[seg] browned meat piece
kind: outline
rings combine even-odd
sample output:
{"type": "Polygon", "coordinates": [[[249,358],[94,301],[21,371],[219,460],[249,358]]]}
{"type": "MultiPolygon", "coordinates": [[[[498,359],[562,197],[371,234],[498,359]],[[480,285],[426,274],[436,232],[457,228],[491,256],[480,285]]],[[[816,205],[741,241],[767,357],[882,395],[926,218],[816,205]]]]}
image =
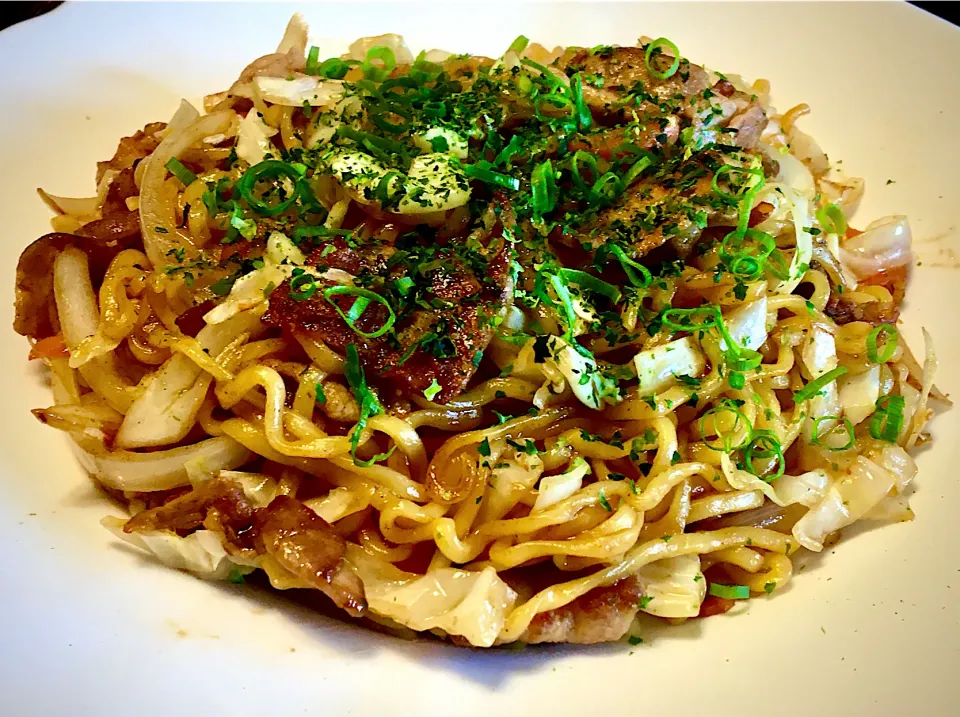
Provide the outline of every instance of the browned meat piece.
{"type": "Polygon", "coordinates": [[[105,249],[114,249],[118,252],[123,249],[141,245],[140,236],[141,236],[138,212],[125,210],[113,214],[105,215],[100,219],[89,222],[76,231],[78,236],[92,239],[96,244],[105,249]]]}
{"type": "MultiPolygon", "coordinates": [[[[290,295],[289,282],[285,282],[270,295],[270,311],[264,316],[265,323],[315,332],[335,350],[343,352],[348,344],[354,343],[365,369],[374,372],[395,385],[403,393],[413,392],[421,394],[436,380],[442,389],[435,400],[446,401],[462,392],[476,371],[478,359],[491,340],[493,330],[488,318],[501,312],[513,294],[509,287],[509,254],[498,227],[488,247],[489,257],[484,276],[478,277],[447,249],[437,249],[432,262],[438,266],[427,274],[426,301],[406,316],[398,317],[396,338],[365,339],[352,330],[322,295],[328,284],[322,284],[310,300],[295,300],[290,295]]],[[[324,256],[321,249],[308,259],[312,264],[343,270],[355,275],[361,272],[387,276],[386,259],[391,252],[384,247],[369,246],[352,249],[338,238],[333,251],[324,256]]],[[[387,311],[382,305],[373,302],[355,324],[363,331],[371,334],[387,320],[387,311]]],[[[355,300],[353,296],[341,295],[333,298],[346,314],[355,300]]],[[[400,267],[389,274],[391,281],[406,274],[400,267]]]]}
{"type": "Polygon", "coordinates": [[[97,163],[97,184],[102,178],[104,173],[109,169],[120,171],[133,167],[137,161],[151,154],[159,144],[161,140],[156,134],[167,126],[162,122],[154,122],[146,125],[143,129],[138,131],[132,136],[122,138],[115,153],[114,157],[107,161],[97,163]]]}
{"type": "MultiPolygon", "coordinates": [[[[707,76],[703,69],[684,60],[676,73],[664,81],[650,75],[645,62],[645,50],[638,47],[613,47],[597,51],[581,50],[566,58],[561,58],[560,64],[568,75],[579,71],[588,79],[583,86],[584,99],[598,118],[619,121],[627,118],[630,109],[642,117],[674,113],[685,100],[707,88],[707,76]]],[[[669,60],[661,58],[666,70],[669,60]]]]}
{"type": "MultiPolygon", "coordinates": [[[[675,74],[664,80],[652,76],[647,68],[644,49],[637,47],[615,47],[594,52],[582,50],[560,62],[568,75],[579,71],[587,80],[583,85],[584,99],[600,122],[638,121],[647,146],[673,144],[676,140],[680,124],[692,124],[696,135],[705,141],[719,142],[721,136],[727,135],[731,143],[746,149],[755,148],[760,135],[768,121],[765,112],[755,98],[738,90],[727,80],[721,80],[709,89],[707,73],[700,67],[683,60],[675,74]]],[[[670,61],[666,56],[657,61],[666,69],[670,61]]]]}
{"type": "Polygon", "coordinates": [[[127,168],[114,177],[109,186],[101,211],[103,216],[127,212],[126,199],[138,195],[139,191],[134,180],[134,168],[127,168]]]}
{"type": "Polygon", "coordinates": [[[257,526],[265,551],[276,559],[280,565],[323,592],[342,608],[355,617],[361,616],[367,610],[361,580],[343,559],[346,543],[329,524],[300,502],[288,496],[279,496],[266,508],[257,512],[257,526]]]}
{"type": "Polygon", "coordinates": [[[637,577],[628,577],[612,585],[594,589],[565,606],[539,614],[533,620],[520,640],[529,643],[560,642],[590,644],[618,640],[626,634],[638,609],[643,589],[637,577]]]}
{"type": "Polygon", "coordinates": [[[58,333],[59,327],[53,291],[53,264],[60,251],[72,242],[72,234],[47,234],[34,241],[21,253],[16,270],[15,305],[14,329],[18,334],[39,340],[58,333]]]}
{"type": "Polygon", "coordinates": [[[114,256],[123,249],[141,245],[138,214],[124,209],[123,213],[117,213],[89,223],[78,230],[77,234],[51,233],[37,239],[21,253],[16,270],[15,310],[14,329],[18,333],[38,340],[56,334],[59,330],[53,291],[53,266],[58,253],[68,246],[77,246],[89,256],[91,272],[95,279],[101,277],[114,256]]]}
{"type": "Polygon", "coordinates": [[[164,504],[142,512],[131,518],[123,527],[126,533],[167,530],[179,533],[190,532],[202,526],[210,510],[215,509],[224,516],[228,517],[230,523],[239,526],[252,526],[254,510],[247,500],[240,485],[234,481],[224,480],[211,480],[199,487],[164,504]]]}
{"type": "Polygon", "coordinates": [[[892,301],[876,301],[865,303],[856,303],[833,288],[824,312],[839,324],[861,321],[869,322],[875,326],[884,323],[895,324],[899,316],[900,308],[905,294],[907,279],[907,267],[903,266],[860,280],[860,286],[884,286],[892,295],[892,301]]]}

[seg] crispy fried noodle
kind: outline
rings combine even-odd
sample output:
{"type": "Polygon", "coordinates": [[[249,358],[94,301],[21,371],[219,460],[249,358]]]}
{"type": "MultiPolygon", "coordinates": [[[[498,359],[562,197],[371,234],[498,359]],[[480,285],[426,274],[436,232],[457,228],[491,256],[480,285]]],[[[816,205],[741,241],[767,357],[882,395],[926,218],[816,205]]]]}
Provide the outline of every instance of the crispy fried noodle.
{"type": "Polygon", "coordinates": [[[33,414],[72,437],[84,468],[133,515],[103,524],[164,563],[208,579],[238,582],[259,570],[275,589],[318,589],[350,616],[483,647],[514,642],[600,642],[627,636],[638,612],[678,620],[723,612],[740,599],[777,593],[789,580],[797,551],[819,551],[857,520],[909,520],[905,494],[917,471],[909,451],[929,439],[924,427],[942,396],[931,383],[937,362],[928,336],[923,363],[914,358],[895,328],[907,280],[911,235],[905,216],[886,217],[857,232],[846,224],[863,191],[863,181],[835,176],[817,143],[797,127],[807,106],[776,113],[765,80],[751,83],[692,64],[665,38],[618,46],[548,50],[519,37],[499,59],[431,51],[414,56],[395,34],[358,40],[344,56],[322,60],[295,16],[276,52],[253,61],[227,91],[206,98],[204,114],[185,101],[168,123],[154,123],[121,140],[114,158],[98,164],[96,197],[73,199],[40,193],[55,211],[54,230],[25,248],[17,270],[16,327],[50,369],[55,403],[33,414]]]}

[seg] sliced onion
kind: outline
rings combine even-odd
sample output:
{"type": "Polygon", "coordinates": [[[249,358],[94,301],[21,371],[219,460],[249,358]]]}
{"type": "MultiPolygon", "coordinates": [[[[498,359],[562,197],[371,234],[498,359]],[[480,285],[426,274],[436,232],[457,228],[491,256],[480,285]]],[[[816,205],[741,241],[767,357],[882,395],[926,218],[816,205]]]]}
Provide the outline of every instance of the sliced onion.
{"type": "MultiPolygon", "coordinates": [[[[210,377],[202,374],[201,369],[184,354],[177,353],[165,362],[147,386],[143,393],[129,408],[116,438],[116,444],[123,448],[129,448],[166,445],[181,440],[192,428],[209,386],[210,377]]],[[[197,342],[214,356],[221,352],[229,342],[241,334],[258,330],[261,325],[258,317],[247,311],[219,324],[205,326],[196,337],[197,342]]]]}
{"type": "Polygon", "coordinates": [[[277,54],[287,54],[292,51],[300,55],[304,55],[308,39],[308,27],[302,15],[296,11],[292,16],[286,27],[285,32],[277,49],[277,54]]]}
{"type": "Polygon", "coordinates": [[[162,451],[139,453],[120,450],[97,455],[76,446],[79,460],[84,469],[106,486],[117,490],[143,492],[165,490],[190,484],[185,464],[191,461],[201,461],[212,470],[232,470],[241,466],[252,458],[253,454],[236,441],[226,436],[222,436],[202,441],[196,444],[162,451]]]}
{"type": "MultiPolygon", "coordinates": [[[[83,340],[95,334],[98,330],[100,317],[88,267],[88,258],[82,251],[74,247],[68,247],[56,257],[54,264],[54,295],[65,343],[71,352],[75,351],[83,340]]],[[[133,400],[135,389],[118,373],[113,353],[96,356],[78,369],[87,384],[114,409],[122,413],[126,412],[133,400]]]]}
{"type": "Polygon", "coordinates": [[[50,194],[38,187],[37,192],[48,206],[59,214],[72,216],[82,220],[95,217],[99,214],[100,201],[98,197],[76,198],[62,197],[50,194]]]}
{"type": "Polygon", "coordinates": [[[145,167],[141,184],[140,219],[145,250],[154,268],[162,268],[167,262],[167,256],[171,251],[183,249],[193,253],[194,245],[189,236],[178,228],[175,220],[173,202],[165,199],[168,195],[162,190],[167,174],[166,164],[172,157],[177,157],[186,149],[201,142],[204,137],[227,131],[237,116],[233,111],[226,110],[202,117],[181,130],[176,130],[163,140],[153,153],[143,163],[145,167]]]}
{"type": "Polygon", "coordinates": [[[911,246],[912,236],[907,217],[900,215],[893,215],[878,220],[870,224],[863,233],[849,239],[842,244],[840,250],[841,260],[861,279],[895,268],[907,265],[912,261],[911,246]]]}

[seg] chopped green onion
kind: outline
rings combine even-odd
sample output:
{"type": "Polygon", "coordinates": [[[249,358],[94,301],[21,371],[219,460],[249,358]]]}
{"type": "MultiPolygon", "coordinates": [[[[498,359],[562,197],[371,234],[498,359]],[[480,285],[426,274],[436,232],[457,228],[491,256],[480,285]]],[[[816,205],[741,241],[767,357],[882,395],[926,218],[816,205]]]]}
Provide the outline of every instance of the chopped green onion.
{"type": "Polygon", "coordinates": [[[306,74],[314,76],[318,75],[320,70],[319,59],[319,47],[315,46],[311,46],[307,56],[305,70],[306,74]]]}
{"type": "Polygon", "coordinates": [[[571,119],[576,121],[577,110],[573,101],[565,95],[554,92],[538,95],[534,100],[534,113],[537,118],[543,122],[548,123],[558,123],[561,125],[567,125],[571,119]],[[554,116],[546,114],[547,105],[551,105],[560,111],[558,116],[554,116]]]}
{"type": "Polygon", "coordinates": [[[368,418],[382,413],[383,409],[378,399],[368,387],[363,369],[360,363],[356,344],[351,343],[346,346],[346,359],[344,365],[344,375],[360,407],[360,415],[357,423],[351,433],[351,455],[356,465],[368,466],[377,461],[389,456],[389,454],[379,454],[369,461],[359,461],[356,457],[356,451],[358,447],[361,434],[366,426],[368,418]]]}
{"type": "Polygon", "coordinates": [[[743,373],[739,371],[731,371],[728,377],[729,385],[734,389],[739,390],[745,388],[745,377],[743,373]]]}
{"type": "Polygon", "coordinates": [[[339,236],[348,236],[352,233],[346,230],[333,230],[321,225],[303,225],[296,228],[293,233],[292,239],[295,244],[299,246],[306,238],[327,238],[339,236]]]}
{"type": "Polygon", "coordinates": [[[727,453],[748,447],[753,435],[753,427],[746,415],[731,403],[724,403],[710,409],[703,414],[699,422],[698,426],[701,437],[705,445],[712,450],[727,453]],[[735,419],[732,429],[726,434],[720,432],[716,425],[717,417],[724,413],[732,413],[735,419]],[[714,417],[714,433],[717,439],[723,442],[718,445],[707,439],[706,421],[712,414],[714,417]],[[746,436],[743,441],[735,445],[731,443],[731,436],[742,428],[746,428],[746,436]]]}
{"type": "Polygon", "coordinates": [[[302,175],[293,165],[279,160],[266,160],[250,167],[237,182],[236,186],[241,196],[251,208],[258,213],[267,216],[274,216],[281,213],[290,207],[296,200],[300,194],[303,186],[302,175]],[[290,179],[294,186],[288,197],[275,204],[268,204],[253,194],[253,189],[259,182],[272,179],[285,179],[290,179]]]}
{"type": "Polygon", "coordinates": [[[336,135],[352,140],[365,149],[371,154],[382,161],[389,163],[394,160],[394,156],[400,159],[405,168],[409,166],[410,158],[405,144],[369,133],[356,130],[346,125],[337,126],[336,135]]]}
{"type": "Polygon", "coordinates": [[[407,296],[412,288],[414,287],[415,283],[410,277],[402,277],[394,282],[394,285],[398,292],[403,296],[407,296]]]}
{"type": "Polygon", "coordinates": [[[374,339],[384,335],[392,328],[396,320],[396,316],[392,308],[387,300],[375,292],[355,286],[338,285],[326,288],[323,293],[324,298],[332,305],[352,330],[363,338],[374,339]],[[387,310],[389,315],[387,320],[380,328],[373,332],[364,332],[355,325],[371,302],[381,303],[387,310]],[[344,313],[331,297],[339,295],[348,295],[357,297],[348,313],[344,313]]]}
{"type": "Polygon", "coordinates": [[[447,113],[447,106],[445,102],[441,101],[430,101],[423,104],[423,112],[428,116],[439,119],[445,117],[447,113]]]}
{"type": "Polygon", "coordinates": [[[718,251],[718,256],[726,265],[730,273],[744,281],[752,281],[758,279],[763,274],[767,258],[776,248],[776,243],[771,235],[748,227],[744,232],[735,230],[727,234],[721,242],[718,251]],[[743,246],[745,241],[753,241],[759,244],[759,250],[755,253],[751,252],[743,246]]]}
{"type": "Polygon", "coordinates": [[[512,177],[508,175],[493,171],[488,168],[477,163],[473,164],[463,165],[465,173],[470,178],[477,179],[481,181],[515,191],[519,189],[520,185],[519,179],[512,177]]]}
{"type": "Polygon", "coordinates": [[[523,149],[523,142],[518,135],[514,135],[503,149],[498,153],[493,162],[493,166],[499,166],[505,163],[510,164],[509,160],[523,149]]]}
{"type": "Polygon", "coordinates": [[[876,402],[876,410],[868,425],[869,433],[873,438],[891,443],[896,443],[903,424],[903,410],[905,406],[905,399],[901,396],[883,396],[876,402]]]}
{"type": "Polygon", "coordinates": [[[399,172],[394,170],[390,170],[380,179],[374,192],[374,196],[382,205],[387,203],[392,197],[390,191],[390,185],[395,180],[400,180],[402,187],[403,179],[403,175],[399,172]]]}
{"type": "Polygon", "coordinates": [[[647,46],[645,57],[645,65],[650,75],[662,80],[666,80],[675,74],[679,68],[681,62],[679,49],[673,42],[666,38],[662,37],[654,40],[647,46]],[[651,61],[654,52],[661,47],[664,47],[670,50],[674,58],[672,64],[663,72],[656,70],[651,61]]]}
{"type": "Polygon", "coordinates": [[[805,385],[803,388],[794,393],[794,402],[799,403],[815,396],[825,387],[848,372],[847,367],[839,366],[836,368],[827,372],[818,378],[805,385]]]}
{"type": "Polygon", "coordinates": [[[557,186],[552,164],[549,159],[534,167],[531,178],[532,200],[535,213],[542,216],[553,209],[557,200],[557,186]]]}
{"type": "Polygon", "coordinates": [[[841,208],[836,203],[831,203],[818,210],[815,215],[820,225],[826,233],[842,235],[846,235],[847,227],[845,216],[841,208]]]}
{"type": "Polygon", "coordinates": [[[732,585],[716,583],[711,582],[709,586],[709,594],[724,599],[733,600],[748,599],[750,596],[750,590],[748,586],[742,585],[732,585]]]}
{"type": "Polygon", "coordinates": [[[383,131],[395,134],[401,134],[410,129],[411,124],[407,119],[411,114],[411,110],[396,102],[385,101],[372,106],[369,111],[369,115],[371,122],[383,131]],[[390,115],[400,118],[399,121],[390,121],[390,115]]]}
{"type": "Polygon", "coordinates": [[[729,347],[726,353],[725,357],[728,369],[732,371],[743,372],[755,369],[762,363],[762,355],[756,351],[737,346],[726,330],[725,325],[721,322],[719,325],[729,347]]]}
{"type": "Polygon", "coordinates": [[[522,52],[527,47],[529,43],[529,39],[523,35],[519,35],[511,44],[508,49],[508,52],[513,52],[518,54],[522,52]]]}
{"type": "Polygon", "coordinates": [[[362,65],[363,72],[365,77],[376,82],[380,82],[386,79],[390,73],[396,68],[397,64],[395,54],[391,48],[382,45],[373,47],[367,51],[365,61],[362,65]],[[383,69],[372,64],[375,61],[380,61],[383,65],[383,69]]]}
{"type": "Polygon", "coordinates": [[[629,187],[637,177],[653,163],[653,161],[650,156],[643,157],[633,164],[624,176],[622,181],[622,185],[624,189],[629,187]]]}
{"type": "Polygon", "coordinates": [[[638,288],[645,288],[651,284],[652,280],[652,275],[648,269],[634,260],[627,256],[623,249],[615,244],[610,247],[611,253],[616,257],[632,285],[638,288]]]}
{"type": "Polygon", "coordinates": [[[714,306],[703,306],[695,308],[687,309],[671,308],[664,311],[661,317],[662,325],[674,331],[683,331],[690,332],[709,329],[717,326],[720,319],[720,313],[718,308],[714,306]],[[704,316],[699,323],[695,323],[695,316],[704,316]]]}
{"type": "Polygon", "coordinates": [[[868,359],[874,363],[885,363],[892,358],[896,350],[898,342],[898,331],[894,326],[885,323],[878,326],[868,334],[866,341],[868,359]],[[878,342],[881,332],[884,336],[884,342],[881,354],[878,350],[878,342]]]}
{"type": "Polygon", "coordinates": [[[349,67],[346,62],[338,58],[329,58],[319,65],[317,72],[318,75],[328,79],[341,79],[349,72],[349,67]]]}
{"type": "Polygon", "coordinates": [[[581,130],[588,129],[592,123],[592,114],[584,99],[583,92],[582,79],[579,73],[571,77],[570,85],[573,96],[577,122],[581,130]]]}
{"type": "Polygon", "coordinates": [[[521,58],[521,64],[535,68],[540,72],[542,81],[554,91],[563,91],[566,89],[560,79],[557,77],[545,66],[528,58],[521,58]]]}
{"type": "Polygon", "coordinates": [[[592,185],[600,178],[600,174],[596,157],[592,154],[583,150],[578,150],[571,156],[570,165],[571,175],[574,183],[582,192],[589,194],[592,190],[592,185]],[[584,175],[584,169],[589,172],[589,180],[584,175]]]}
{"type": "Polygon", "coordinates": [[[606,297],[615,303],[621,298],[621,293],[617,287],[611,284],[580,270],[563,268],[559,270],[558,274],[568,283],[576,284],[582,287],[602,295],[606,297]]]}
{"type": "Polygon", "coordinates": [[[853,423],[847,418],[833,415],[816,418],[813,422],[812,429],[811,443],[831,451],[844,451],[854,446],[856,440],[853,423]],[[848,440],[843,446],[831,446],[826,444],[825,439],[836,432],[842,424],[847,433],[848,440]],[[838,421],[838,424],[830,427],[822,436],[820,433],[820,424],[827,421],[838,421]]]}
{"type": "Polygon", "coordinates": [[[427,400],[431,401],[441,392],[442,388],[435,377],[428,388],[423,391],[423,395],[427,400]]]}
{"type": "Polygon", "coordinates": [[[624,187],[623,183],[617,175],[611,171],[604,174],[596,181],[591,191],[606,203],[611,204],[622,194],[624,187]]]}
{"type": "Polygon", "coordinates": [[[324,405],[327,400],[322,382],[317,382],[315,385],[315,400],[318,405],[324,405]]]}
{"type": "Polygon", "coordinates": [[[171,157],[164,166],[172,174],[185,186],[192,184],[198,177],[175,157],[171,157]]]}
{"type": "Polygon", "coordinates": [[[549,281],[554,288],[561,303],[565,322],[567,326],[566,338],[572,339],[574,329],[576,325],[576,314],[571,294],[562,277],[557,274],[549,274],[549,281]]]}
{"type": "Polygon", "coordinates": [[[292,277],[290,283],[290,297],[298,301],[303,301],[311,299],[316,292],[317,288],[316,278],[312,274],[301,271],[302,272],[292,277]]]}
{"type": "Polygon", "coordinates": [[[759,177],[761,183],[764,179],[762,169],[757,169],[738,167],[734,165],[724,164],[715,173],[711,181],[712,190],[720,197],[732,203],[737,203],[747,195],[755,186],[746,187],[742,188],[737,194],[730,193],[720,188],[718,183],[721,177],[725,174],[744,174],[759,177]]]}
{"type": "Polygon", "coordinates": [[[758,430],[754,433],[744,451],[744,465],[746,470],[755,476],[763,478],[766,482],[770,482],[782,476],[785,470],[785,459],[780,440],[773,431],[765,430],[758,430]],[[767,476],[760,475],[756,470],[753,462],[757,459],[773,458],[777,459],[777,468],[774,474],[767,476]]]}

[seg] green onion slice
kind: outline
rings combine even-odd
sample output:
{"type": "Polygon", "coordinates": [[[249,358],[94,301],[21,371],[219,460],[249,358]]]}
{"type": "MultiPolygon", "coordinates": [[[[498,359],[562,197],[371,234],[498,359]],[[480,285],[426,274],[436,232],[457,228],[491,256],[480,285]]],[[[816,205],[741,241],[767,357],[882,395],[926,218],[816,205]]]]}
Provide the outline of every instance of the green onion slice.
{"type": "Polygon", "coordinates": [[[728,164],[724,164],[715,173],[711,181],[711,187],[715,194],[732,203],[737,203],[749,193],[764,181],[763,173],[761,169],[746,168],[728,164]],[[738,193],[734,194],[720,188],[719,183],[720,178],[726,174],[741,174],[754,176],[759,178],[758,184],[742,187],[738,193]]]}
{"type": "Polygon", "coordinates": [[[847,225],[844,213],[840,207],[835,203],[831,203],[818,210],[815,215],[820,225],[826,233],[834,234],[845,235],[847,231],[847,225]]]}
{"type": "Polygon", "coordinates": [[[663,325],[674,331],[683,331],[690,332],[709,329],[718,325],[720,313],[716,306],[704,306],[688,309],[670,308],[663,313],[661,319],[663,325]]]}
{"type": "Polygon", "coordinates": [[[801,402],[811,398],[817,394],[825,387],[848,372],[847,367],[839,366],[836,368],[827,372],[818,378],[813,380],[795,393],[793,398],[795,403],[801,402]]]}
{"type": "Polygon", "coordinates": [[[519,35],[511,44],[508,48],[508,52],[521,53],[529,45],[529,39],[523,35],[519,35]]]}
{"type": "Polygon", "coordinates": [[[555,206],[557,199],[557,190],[555,174],[550,160],[546,160],[535,167],[531,176],[532,198],[534,211],[541,216],[551,211],[555,206]]]}
{"type": "Polygon", "coordinates": [[[650,75],[662,80],[666,80],[675,74],[679,68],[681,62],[679,49],[673,42],[666,38],[662,37],[654,40],[647,46],[645,57],[645,65],[650,75]],[[673,57],[673,62],[666,70],[661,72],[655,68],[652,61],[653,53],[661,48],[669,49],[673,57]]]}
{"type": "Polygon", "coordinates": [[[583,92],[582,78],[579,73],[571,77],[570,85],[576,112],[576,117],[579,128],[582,130],[588,129],[592,124],[592,114],[584,99],[583,92]]]}
{"type": "Polygon", "coordinates": [[[704,443],[708,448],[720,452],[728,453],[745,448],[750,444],[753,434],[753,427],[746,415],[734,405],[729,403],[724,403],[708,410],[701,416],[698,426],[701,437],[704,443]],[[721,433],[716,425],[719,417],[726,413],[733,414],[734,420],[732,429],[726,433],[721,433]],[[720,444],[707,439],[706,421],[710,416],[714,416],[714,433],[720,444]],[[731,437],[741,430],[745,430],[745,439],[734,446],[731,437]]]}
{"type": "Polygon", "coordinates": [[[734,389],[739,390],[745,388],[745,377],[743,373],[739,371],[731,371],[728,377],[729,385],[734,389]]]}
{"type": "Polygon", "coordinates": [[[290,279],[290,297],[299,301],[303,301],[311,299],[316,292],[317,288],[316,278],[312,274],[301,271],[290,279]]]}
{"type": "Polygon", "coordinates": [[[175,157],[171,157],[164,166],[172,174],[185,186],[192,184],[198,177],[184,165],[175,157]]]}
{"type": "Polygon", "coordinates": [[[896,443],[903,424],[903,410],[905,406],[905,399],[901,396],[883,396],[876,402],[876,409],[868,425],[869,433],[873,438],[891,443],[896,443]]]}
{"type": "Polygon", "coordinates": [[[411,124],[408,120],[412,113],[410,109],[398,102],[383,101],[371,107],[369,111],[370,120],[381,130],[394,134],[402,134],[410,129],[411,124]],[[399,119],[391,122],[391,116],[399,119]]]}
{"type": "Polygon", "coordinates": [[[874,363],[885,363],[891,359],[896,350],[898,342],[898,330],[890,324],[881,324],[871,331],[868,335],[866,341],[868,359],[874,363]],[[878,350],[878,342],[881,332],[884,336],[884,340],[882,351],[878,350]]]}
{"type": "Polygon", "coordinates": [[[328,79],[341,79],[346,75],[349,70],[348,64],[339,58],[329,58],[319,65],[317,72],[318,75],[328,79]]]}
{"type": "Polygon", "coordinates": [[[390,191],[390,186],[395,180],[399,180],[402,188],[403,180],[403,176],[400,172],[393,170],[389,170],[379,181],[374,192],[375,197],[382,205],[387,203],[395,194],[390,191]]]}
{"type": "Polygon", "coordinates": [[[567,326],[566,337],[572,339],[574,329],[576,325],[576,314],[571,293],[563,279],[559,274],[549,274],[549,280],[560,300],[564,319],[567,326]]]}
{"type": "Polygon", "coordinates": [[[250,167],[237,182],[236,186],[241,196],[254,211],[265,216],[274,216],[281,213],[290,207],[296,201],[304,186],[301,172],[291,164],[277,160],[266,160],[250,167]],[[293,183],[293,189],[286,198],[274,204],[268,204],[254,195],[253,190],[259,182],[269,180],[281,180],[287,178],[293,183]]]}
{"type": "Polygon", "coordinates": [[[632,285],[638,288],[647,288],[651,283],[653,278],[651,273],[646,267],[627,256],[624,250],[620,247],[613,244],[610,248],[611,253],[616,257],[632,285]]]}
{"type": "Polygon", "coordinates": [[[748,586],[742,585],[735,585],[715,583],[710,583],[708,591],[710,595],[729,600],[735,600],[748,599],[750,596],[750,590],[748,586]]]}
{"type": "Polygon", "coordinates": [[[813,421],[811,441],[813,445],[819,446],[831,451],[843,451],[853,447],[856,441],[853,424],[848,418],[832,415],[817,418],[813,421]],[[837,435],[837,431],[842,425],[847,435],[847,441],[841,446],[831,446],[826,443],[826,439],[832,435],[837,435]],[[821,435],[820,430],[820,424],[827,421],[838,422],[821,435]]]}
{"type": "Polygon", "coordinates": [[[520,184],[519,179],[494,171],[479,163],[463,165],[464,172],[468,177],[479,180],[483,182],[515,191],[519,190],[520,184]]]}
{"type": "Polygon", "coordinates": [[[506,163],[510,166],[509,160],[523,150],[523,142],[518,135],[513,135],[507,145],[496,155],[493,163],[496,167],[506,163]]]}
{"type": "Polygon", "coordinates": [[[611,204],[615,201],[624,190],[624,186],[621,180],[613,171],[604,174],[596,181],[591,191],[606,203],[611,204]]]}
{"type": "Polygon", "coordinates": [[[577,150],[572,156],[570,162],[571,173],[574,184],[583,192],[589,194],[592,190],[592,186],[601,176],[599,171],[597,159],[594,155],[583,150],[577,150]],[[588,173],[589,177],[584,175],[588,173]]]}
{"type": "Polygon", "coordinates": [[[767,430],[757,430],[753,435],[744,451],[744,466],[747,471],[767,482],[771,482],[782,476],[785,470],[785,459],[780,440],[774,432],[767,430]],[[753,462],[758,459],[768,459],[777,458],[777,470],[771,475],[764,476],[757,472],[753,462]]]}
{"type": "Polygon", "coordinates": [[[621,292],[616,286],[583,271],[579,270],[563,268],[558,273],[567,284],[575,284],[606,297],[615,303],[621,298],[621,292]]]}
{"type": "Polygon", "coordinates": [[[369,49],[366,54],[365,61],[362,65],[363,72],[365,77],[376,82],[380,82],[386,79],[390,73],[396,68],[397,64],[395,54],[392,49],[386,46],[376,46],[369,49]],[[373,64],[374,61],[379,61],[383,64],[383,68],[378,67],[373,64]]]}
{"type": "Polygon", "coordinates": [[[573,101],[565,95],[553,92],[539,95],[534,100],[534,112],[536,117],[544,123],[555,123],[566,124],[570,120],[576,118],[577,110],[573,101]],[[551,105],[561,112],[557,116],[552,116],[545,113],[546,105],[551,105]]]}
{"type": "Polygon", "coordinates": [[[344,365],[344,375],[360,407],[360,415],[357,423],[351,433],[351,454],[355,464],[368,466],[377,461],[389,457],[381,454],[368,461],[359,461],[356,457],[356,451],[359,445],[359,440],[369,417],[383,413],[382,407],[376,396],[368,387],[363,369],[360,363],[356,344],[351,343],[346,346],[346,359],[344,365]]]}
{"type": "Polygon", "coordinates": [[[324,298],[330,303],[354,332],[367,339],[374,339],[384,335],[392,328],[396,320],[396,316],[392,308],[387,300],[375,292],[355,286],[338,285],[326,288],[323,293],[324,298]],[[373,332],[365,332],[355,325],[372,301],[382,304],[387,310],[389,315],[385,323],[380,328],[373,332]],[[348,295],[357,297],[348,312],[344,313],[335,301],[331,298],[338,295],[348,295]]]}
{"type": "Polygon", "coordinates": [[[318,75],[320,70],[319,59],[319,47],[315,46],[311,46],[307,56],[305,70],[306,74],[314,76],[318,75]]]}

